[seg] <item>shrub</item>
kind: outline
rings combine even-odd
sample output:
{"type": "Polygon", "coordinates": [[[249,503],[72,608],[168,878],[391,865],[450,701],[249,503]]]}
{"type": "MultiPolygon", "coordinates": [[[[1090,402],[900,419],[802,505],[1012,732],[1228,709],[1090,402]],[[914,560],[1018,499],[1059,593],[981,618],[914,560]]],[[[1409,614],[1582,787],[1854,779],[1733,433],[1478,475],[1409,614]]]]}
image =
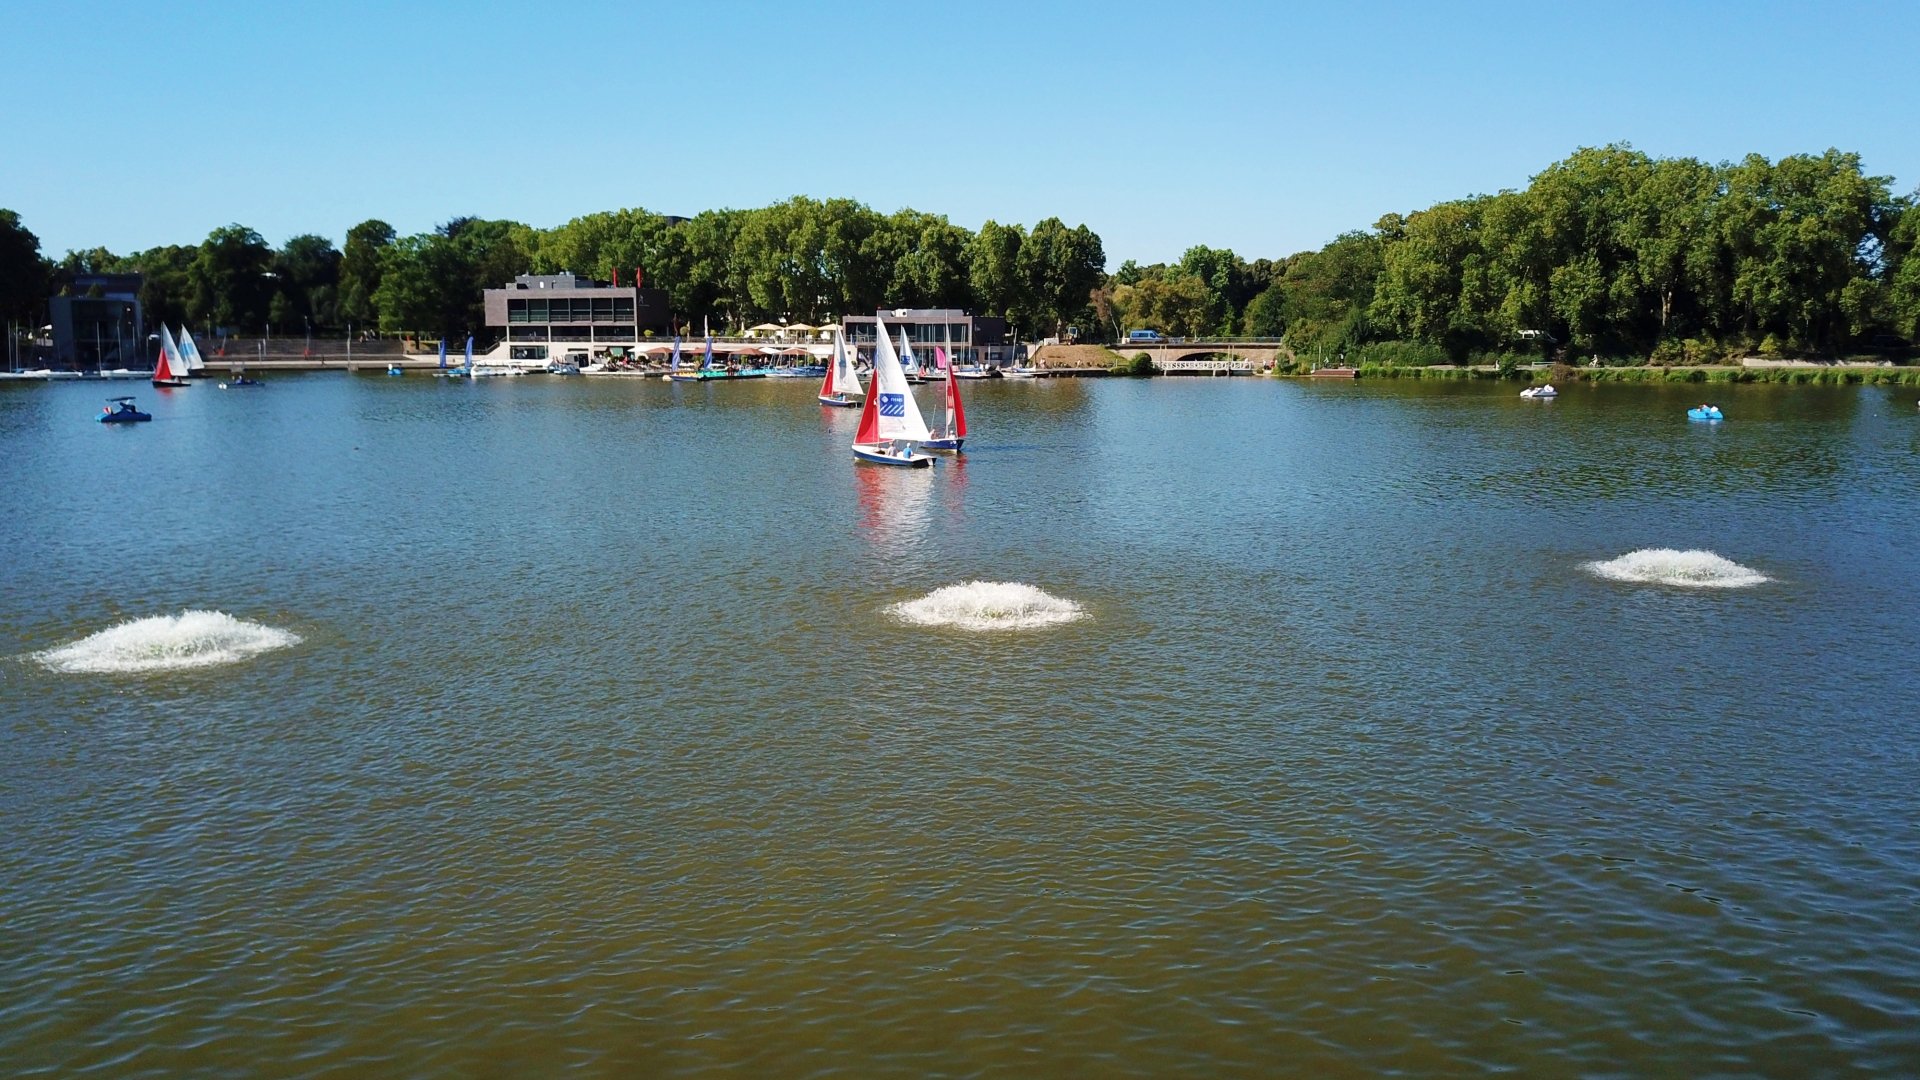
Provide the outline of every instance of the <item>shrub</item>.
{"type": "Polygon", "coordinates": [[[1127,374],[1136,377],[1152,377],[1155,373],[1151,356],[1143,351],[1135,355],[1127,366],[1127,374]]]}

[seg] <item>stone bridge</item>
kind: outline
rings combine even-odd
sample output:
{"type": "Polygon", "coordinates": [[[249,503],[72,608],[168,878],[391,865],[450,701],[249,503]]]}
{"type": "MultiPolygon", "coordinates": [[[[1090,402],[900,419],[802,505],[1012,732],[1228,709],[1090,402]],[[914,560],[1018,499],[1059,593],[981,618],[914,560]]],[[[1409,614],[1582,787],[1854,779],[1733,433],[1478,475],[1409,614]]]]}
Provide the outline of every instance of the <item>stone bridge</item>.
{"type": "Polygon", "coordinates": [[[1143,352],[1152,358],[1156,372],[1164,374],[1210,374],[1241,373],[1269,370],[1278,360],[1291,359],[1291,354],[1276,340],[1176,339],[1152,343],[1120,343],[1110,347],[1118,354],[1129,359],[1143,352]]]}

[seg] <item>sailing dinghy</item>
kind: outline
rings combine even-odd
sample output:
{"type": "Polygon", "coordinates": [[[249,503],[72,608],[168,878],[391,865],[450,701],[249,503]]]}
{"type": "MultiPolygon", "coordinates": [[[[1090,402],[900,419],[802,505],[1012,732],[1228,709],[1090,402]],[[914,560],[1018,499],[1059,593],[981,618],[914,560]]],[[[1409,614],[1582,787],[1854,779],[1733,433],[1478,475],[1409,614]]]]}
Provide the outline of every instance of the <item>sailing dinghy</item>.
{"type": "Polygon", "coordinates": [[[178,343],[178,350],[185,363],[185,374],[191,376],[201,375],[207,365],[191,336],[189,329],[184,324],[178,343]]]}
{"type": "Polygon", "coordinates": [[[157,387],[185,387],[190,385],[185,376],[185,363],[168,329],[163,323],[160,328],[161,346],[150,384],[157,387]]]}
{"type": "Polygon", "coordinates": [[[823,405],[842,407],[856,407],[861,403],[851,400],[855,397],[864,397],[866,393],[860,383],[852,361],[847,352],[843,335],[836,334],[832,359],[817,399],[823,405]]]}
{"type": "Polygon", "coordinates": [[[852,447],[856,460],[877,464],[906,467],[932,467],[933,455],[914,450],[913,443],[930,438],[929,433],[883,323],[876,321],[876,346],[871,384],[862,409],[859,426],[852,447]]]}
{"type": "Polygon", "coordinates": [[[930,437],[922,442],[923,448],[930,451],[959,452],[967,434],[966,420],[960,395],[956,367],[950,363],[944,351],[936,347],[936,367],[944,370],[946,375],[942,393],[942,414],[930,433],[930,437]]]}

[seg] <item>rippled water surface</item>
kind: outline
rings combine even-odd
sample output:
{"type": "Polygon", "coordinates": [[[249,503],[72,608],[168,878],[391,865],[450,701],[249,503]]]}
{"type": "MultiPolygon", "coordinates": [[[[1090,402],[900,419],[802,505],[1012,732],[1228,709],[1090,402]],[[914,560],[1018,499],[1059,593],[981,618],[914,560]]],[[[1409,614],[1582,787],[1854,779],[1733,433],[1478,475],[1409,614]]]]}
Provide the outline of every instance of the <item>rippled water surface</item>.
{"type": "MultiPolygon", "coordinates": [[[[974,384],[968,454],[926,473],[855,467],[846,450],[855,417],[813,405],[811,383],[673,384],[529,378],[469,384],[326,373],[276,378],[260,392],[136,390],[152,424],[96,425],[99,386],[0,386],[0,916],[0,1058],[12,1075],[1476,1075],[1920,1073],[1920,620],[1920,420],[1910,391],[1753,387],[1725,391],[1726,424],[1687,424],[1698,389],[1572,386],[1554,403],[1518,401],[1511,386],[1177,380],[974,384]],[[230,616],[231,660],[155,670],[60,670],[35,658],[127,622],[197,611],[230,616]],[[1023,629],[899,618],[894,608],[971,581],[1030,584],[1078,615],[1023,629]],[[1714,554],[1763,581],[1715,589],[1587,568],[1655,548],[1714,554]]],[[[1002,609],[950,592],[917,609],[995,618],[1002,609]]]]}

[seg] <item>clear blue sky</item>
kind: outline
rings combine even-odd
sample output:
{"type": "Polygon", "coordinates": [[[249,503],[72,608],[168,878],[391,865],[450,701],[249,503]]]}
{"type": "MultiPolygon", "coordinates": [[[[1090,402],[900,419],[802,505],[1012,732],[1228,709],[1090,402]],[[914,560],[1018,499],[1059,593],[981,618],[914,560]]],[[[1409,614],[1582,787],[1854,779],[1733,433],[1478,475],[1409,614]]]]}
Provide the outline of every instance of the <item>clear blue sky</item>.
{"type": "Polygon", "coordinates": [[[1448,198],[1515,187],[1577,147],[1624,140],[1656,156],[1736,157],[1852,149],[1901,193],[1920,183],[1920,3],[1262,3],[1166,2],[918,4],[876,3],[474,3],[294,3],[13,4],[0,78],[8,130],[0,161],[0,206],[18,210],[50,255],[101,244],[117,252],[200,240],[214,227],[239,221],[276,244],[305,231],[335,238],[370,216],[415,233],[459,214],[510,218],[545,227],[589,211],[635,206],[671,213],[764,205],[795,194],[854,197],[886,213],[907,205],[976,229],[986,218],[1030,224],[1052,214],[1100,233],[1112,264],[1171,260],[1195,242],[1268,258],[1319,246],[1339,232],[1448,198]]]}

